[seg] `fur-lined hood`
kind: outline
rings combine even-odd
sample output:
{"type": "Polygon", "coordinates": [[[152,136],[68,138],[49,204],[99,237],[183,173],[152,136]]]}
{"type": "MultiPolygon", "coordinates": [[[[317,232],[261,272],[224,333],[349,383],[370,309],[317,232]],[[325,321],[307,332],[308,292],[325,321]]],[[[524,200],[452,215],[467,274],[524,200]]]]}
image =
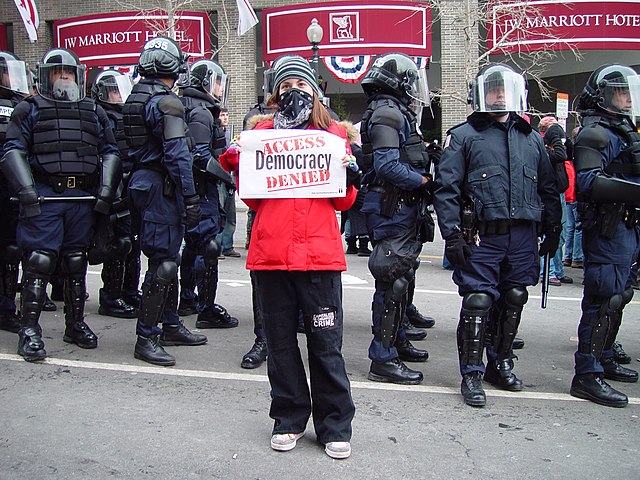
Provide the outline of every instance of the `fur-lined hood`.
{"type": "MultiPolygon", "coordinates": [[[[343,121],[335,122],[339,125],[343,126],[346,130],[349,143],[354,143],[357,139],[359,135],[358,131],[350,121],[346,120],[341,120],[343,121]]],[[[252,129],[259,123],[273,118],[274,114],[273,113],[269,114],[258,114],[254,116],[247,120],[246,124],[247,130],[252,129]]]]}

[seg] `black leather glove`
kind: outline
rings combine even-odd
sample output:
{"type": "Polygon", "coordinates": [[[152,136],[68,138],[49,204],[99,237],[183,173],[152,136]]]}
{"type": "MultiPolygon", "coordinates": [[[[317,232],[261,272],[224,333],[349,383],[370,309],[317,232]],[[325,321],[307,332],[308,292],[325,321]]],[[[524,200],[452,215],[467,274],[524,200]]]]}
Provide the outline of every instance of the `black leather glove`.
{"type": "Polygon", "coordinates": [[[461,232],[457,232],[452,234],[445,239],[445,256],[455,267],[463,266],[471,255],[471,249],[465,240],[461,232]]]}
{"type": "Polygon", "coordinates": [[[201,218],[200,198],[198,194],[193,196],[184,198],[185,214],[185,226],[195,226],[200,222],[201,218]]]}
{"type": "Polygon", "coordinates": [[[557,250],[559,243],[561,226],[556,226],[551,229],[545,230],[543,240],[539,248],[539,256],[543,257],[547,254],[554,255],[557,250]]]}
{"type": "Polygon", "coordinates": [[[348,167],[346,169],[347,187],[353,184],[356,188],[360,188],[361,173],[363,173],[359,170],[355,171],[348,167]]]}

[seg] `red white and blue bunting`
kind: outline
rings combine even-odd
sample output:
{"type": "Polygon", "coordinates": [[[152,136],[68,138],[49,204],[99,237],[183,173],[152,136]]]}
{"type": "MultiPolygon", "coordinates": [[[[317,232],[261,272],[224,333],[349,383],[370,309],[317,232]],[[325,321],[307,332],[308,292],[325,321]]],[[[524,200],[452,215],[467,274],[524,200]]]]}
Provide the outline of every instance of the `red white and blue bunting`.
{"type": "Polygon", "coordinates": [[[339,56],[323,57],[323,60],[328,70],[339,80],[345,83],[358,83],[366,73],[371,63],[372,59],[372,55],[359,55],[355,56],[339,56]]]}

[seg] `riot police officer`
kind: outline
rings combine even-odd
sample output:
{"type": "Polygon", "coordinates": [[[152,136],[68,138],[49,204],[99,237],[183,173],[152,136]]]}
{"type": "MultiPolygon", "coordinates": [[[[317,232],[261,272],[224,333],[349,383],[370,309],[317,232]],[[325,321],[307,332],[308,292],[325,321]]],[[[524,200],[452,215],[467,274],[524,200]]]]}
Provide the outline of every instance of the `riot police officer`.
{"type": "Polygon", "coordinates": [[[132,88],[131,78],[116,70],[107,70],[97,75],[91,90],[92,97],[106,112],[115,136],[123,168],[123,185],[119,188],[117,199],[109,215],[99,220],[105,222],[104,229],[109,231],[112,240],[105,251],[108,258],[104,259],[101,277],[104,284],[99,293],[99,314],[121,318],[136,318],[138,314],[139,299],[138,290],[140,271],[140,246],[138,236],[132,233],[130,217],[126,202],[126,185],[133,166],[124,134],[122,108],[132,88]]]}
{"type": "MultiPolygon", "coordinates": [[[[3,226],[0,236],[0,329],[18,333],[20,325],[16,312],[15,300],[18,280],[18,272],[21,253],[17,246],[16,235],[18,216],[18,205],[10,201],[10,193],[8,184],[4,178],[0,180],[0,220],[3,226]]],[[[4,144],[11,114],[16,106],[26,97],[31,95],[31,85],[29,73],[24,62],[10,52],[0,52],[0,156],[4,144]]]]}
{"type": "Polygon", "coordinates": [[[635,277],[637,268],[634,264],[638,254],[638,243],[640,212],[637,207],[640,196],[640,137],[633,119],[640,114],[640,77],[630,66],[615,65],[602,65],[591,74],[579,99],[578,110],[583,114],[583,126],[576,139],[574,150],[574,163],[577,177],[576,186],[583,231],[584,271],[584,284],[581,319],[578,328],[578,348],[575,354],[575,372],[570,391],[571,395],[610,407],[624,407],[628,402],[627,396],[611,387],[604,379],[626,382],[635,382],[639,379],[636,371],[620,366],[614,357],[613,347],[622,319],[623,310],[633,297],[632,281],[635,277]]]}
{"type": "Polygon", "coordinates": [[[17,232],[18,245],[25,254],[23,287],[21,297],[21,324],[18,351],[27,361],[41,360],[46,357],[39,320],[45,298],[46,286],[59,258],[61,274],[64,280],[65,328],[63,340],[83,348],[96,348],[98,339],[84,321],[87,260],[87,249],[92,230],[93,212],[106,214],[111,206],[121,171],[115,139],[104,110],[85,96],[85,68],[74,53],[65,49],[53,49],[46,53],[38,67],[38,94],[18,104],[12,115],[0,168],[19,198],[20,214],[17,232]]]}
{"type": "Polygon", "coordinates": [[[454,266],[453,280],[458,286],[462,301],[457,337],[462,393],[465,403],[472,406],[485,406],[486,398],[482,383],[483,379],[503,390],[521,391],[523,384],[513,373],[513,343],[528,296],[526,286],[537,284],[539,268],[538,254],[555,253],[560,233],[561,208],[553,170],[541,137],[526,120],[515,113],[526,111],[526,90],[524,77],[505,64],[488,64],[481,68],[471,86],[469,99],[474,110],[465,123],[452,128],[449,132],[437,171],[434,204],[445,245],[445,255],[454,266]],[[540,222],[545,238],[538,252],[537,229],[540,222]],[[485,345],[487,352],[486,370],[483,361],[485,345]]]}
{"type": "Polygon", "coordinates": [[[207,342],[206,336],[192,333],[181,323],[177,311],[178,297],[177,274],[179,251],[184,235],[184,224],[191,226],[197,225],[201,218],[200,201],[193,182],[191,153],[188,145],[183,105],[171,89],[180,74],[187,72],[186,61],[178,44],[168,37],[157,37],[144,44],[137,67],[142,79],[133,88],[123,108],[124,131],[130,154],[135,161],[130,180],[128,196],[133,229],[140,237],[141,248],[148,260],[148,267],[142,287],[143,294],[136,330],[138,336],[134,352],[135,357],[149,363],[168,366],[175,364],[175,358],[164,350],[163,345],[200,345],[207,342]],[[162,330],[158,326],[159,321],[163,323],[162,330]]]}
{"type": "MultiPolygon", "coordinates": [[[[190,85],[181,90],[189,132],[194,145],[193,156],[193,171],[196,190],[199,196],[202,218],[198,224],[187,228],[185,250],[191,250],[195,261],[194,277],[198,288],[198,315],[196,323],[197,328],[232,328],[238,326],[238,320],[230,315],[224,307],[215,303],[218,280],[218,258],[221,252],[221,247],[215,236],[222,230],[224,220],[219,214],[219,189],[235,188],[235,184],[231,176],[219,166],[217,156],[224,151],[226,144],[225,136],[218,119],[220,111],[226,104],[229,80],[222,67],[213,60],[204,59],[194,62],[189,71],[190,85]]],[[[182,287],[189,276],[182,274],[182,287]]]]}
{"type": "Polygon", "coordinates": [[[369,259],[369,267],[375,279],[375,290],[372,307],[373,339],[369,348],[369,357],[372,361],[368,378],[373,381],[390,382],[402,384],[416,384],[422,381],[423,373],[408,368],[402,361],[425,362],[429,353],[413,346],[406,337],[402,322],[407,304],[407,295],[419,263],[417,258],[426,239],[421,236],[428,214],[426,209],[431,181],[429,175],[429,156],[419,128],[422,106],[428,105],[429,99],[425,71],[418,69],[412,58],[400,53],[389,53],[378,58],[362,80],[362,87],[368,98],[368,108],[361,122],[361,132],[365,177],[368,190],[361,211],[367,216],[367,226],[374,250],[369,259]]]}

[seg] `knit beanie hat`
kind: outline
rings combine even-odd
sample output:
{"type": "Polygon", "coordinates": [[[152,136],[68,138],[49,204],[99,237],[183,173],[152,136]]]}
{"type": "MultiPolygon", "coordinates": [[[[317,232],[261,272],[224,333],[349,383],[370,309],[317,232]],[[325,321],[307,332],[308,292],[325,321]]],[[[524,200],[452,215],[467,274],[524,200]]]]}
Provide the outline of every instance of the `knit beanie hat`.
{"type": "Polygon", "coordinates": [[[313,89],[319,97],[321,96],[320,89],[315,77],[315,75],[308,61],[301,57],[296,55],[291,55],[277,62],[275,69],[275,76],[274,80],[275,90],[277,92],[280,84],[287,79],[296,78],[305,80],[313,89]]]}

